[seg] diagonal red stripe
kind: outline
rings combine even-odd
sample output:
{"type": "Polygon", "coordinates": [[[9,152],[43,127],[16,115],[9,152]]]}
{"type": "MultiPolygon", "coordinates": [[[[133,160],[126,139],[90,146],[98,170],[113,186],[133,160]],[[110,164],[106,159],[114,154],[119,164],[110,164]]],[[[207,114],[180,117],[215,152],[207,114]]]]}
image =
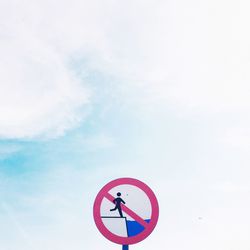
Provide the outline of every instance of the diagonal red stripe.
{"type": "MultiPolygon", "coordinates": [[[[145,228],[147,228],[148,224],[146,221],[130,209],[126,206],[127,205],[122,204],[122,209],[125,213],[131,217],[145,228]]],[[[114,198],[115,199],[111,194],[107,193],[105,196],[109,201],[113,203],[114,198]]]]}

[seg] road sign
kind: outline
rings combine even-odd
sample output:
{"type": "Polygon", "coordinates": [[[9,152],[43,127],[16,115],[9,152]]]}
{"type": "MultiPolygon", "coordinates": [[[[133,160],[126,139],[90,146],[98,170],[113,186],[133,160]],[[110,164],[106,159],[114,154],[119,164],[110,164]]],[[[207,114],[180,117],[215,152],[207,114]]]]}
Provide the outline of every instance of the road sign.
{"type": "Polygon", "coordinates": [[[110,182],[103,187],[95,199],[93,212],[96,225],[100,232],[109,240],[115,243],[123,245],[123,249],[128,249],[128,245],[135,244],[147,238],[153,231],[157,223],[159,215],[159,207],[157,199],[152,190],[144,183],[138,180],[131,178],[121,178],[110,182]]]}

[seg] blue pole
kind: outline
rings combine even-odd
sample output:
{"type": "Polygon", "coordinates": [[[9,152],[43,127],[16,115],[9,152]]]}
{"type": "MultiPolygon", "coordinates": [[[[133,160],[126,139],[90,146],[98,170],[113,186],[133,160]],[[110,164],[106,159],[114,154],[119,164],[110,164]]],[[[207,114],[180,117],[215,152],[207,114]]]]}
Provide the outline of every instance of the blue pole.
{"type": "Polygon", "coordinates": [[[127,245],[123,245],[123,246],[122,250],[129,250],[129,246],[127,245]]]}

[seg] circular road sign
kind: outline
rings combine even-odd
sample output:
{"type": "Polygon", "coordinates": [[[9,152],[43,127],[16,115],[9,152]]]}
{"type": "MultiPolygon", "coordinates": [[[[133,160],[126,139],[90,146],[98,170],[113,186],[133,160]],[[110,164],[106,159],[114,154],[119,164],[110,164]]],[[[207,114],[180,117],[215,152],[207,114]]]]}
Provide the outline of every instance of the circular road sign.
{"type": "Polygon", "coordinates": [[[112,181],[105,185],[100,191],[95,199],[93,213],[95,222],[97,227],[104,237],[115,243],[123,245],[129,245],[138,243],[148,237],[154,229],[157,223],[159,215],[159,207],[157,199],[152,190],[144,183],[138,180],[131,178],[121,178],[112,181]]]}

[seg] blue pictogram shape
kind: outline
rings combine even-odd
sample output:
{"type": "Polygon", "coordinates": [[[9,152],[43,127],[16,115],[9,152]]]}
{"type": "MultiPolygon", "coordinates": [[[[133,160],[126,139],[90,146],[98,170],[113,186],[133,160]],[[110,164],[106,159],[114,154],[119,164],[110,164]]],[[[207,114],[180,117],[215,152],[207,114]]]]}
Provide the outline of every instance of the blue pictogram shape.
{"type": "MultiPolygon", "coordinates": [[[[136,236],[137,235],[144,231],[145,228],[139,223],[136,221],[134,221],[126,220],[127,225],[128,237],[136,236]]],[[[149,223],[151,221],[149,220],[145,220],[145,222],[149,223]]]]}

